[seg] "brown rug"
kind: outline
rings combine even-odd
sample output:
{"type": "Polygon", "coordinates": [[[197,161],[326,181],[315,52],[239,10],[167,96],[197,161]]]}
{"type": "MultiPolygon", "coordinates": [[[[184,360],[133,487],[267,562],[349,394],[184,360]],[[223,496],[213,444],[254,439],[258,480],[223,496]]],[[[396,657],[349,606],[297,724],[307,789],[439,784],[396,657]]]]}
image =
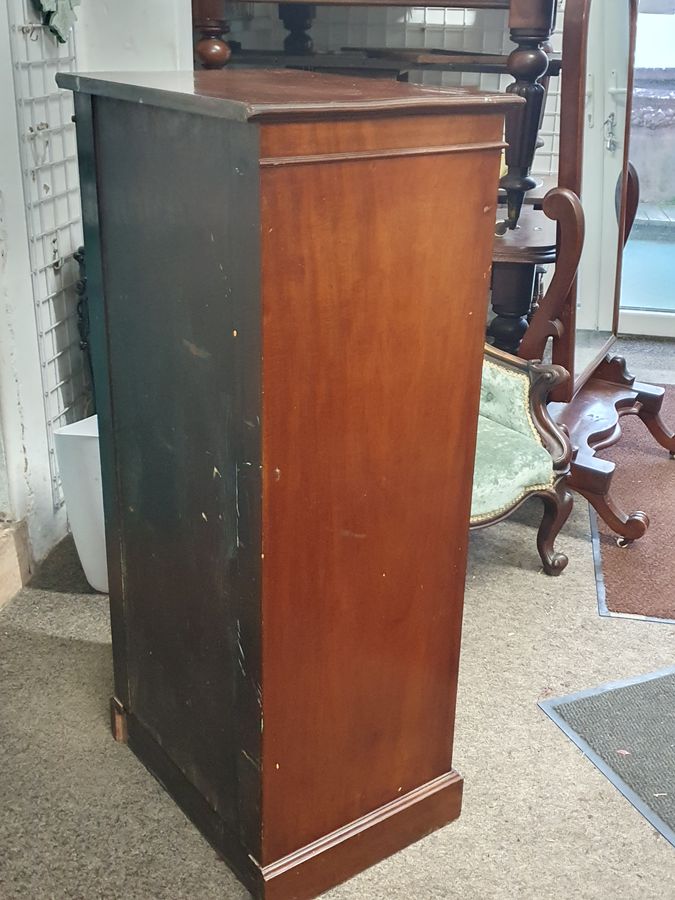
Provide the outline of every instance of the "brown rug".
{"type": "MultiPolygon", "coordinates": [[[[675,620],[675,462],[664,449],[660,447],[637,417],[632,416],[622,419],[623,434],[618,444],[598,454],[618,464],[612,483],[612,494],[618,504],[626,511],[644,510],[650,518],[650,526],[645,536],[627,548],[621,550],[616,543],[616,535],[598,518],[599,541],[602,573],[604,577],[605,601],[608,612],[675,620]]],[[[675,385],[667,386],[662,416],[671,429],[675,424],[675,385]]]]}

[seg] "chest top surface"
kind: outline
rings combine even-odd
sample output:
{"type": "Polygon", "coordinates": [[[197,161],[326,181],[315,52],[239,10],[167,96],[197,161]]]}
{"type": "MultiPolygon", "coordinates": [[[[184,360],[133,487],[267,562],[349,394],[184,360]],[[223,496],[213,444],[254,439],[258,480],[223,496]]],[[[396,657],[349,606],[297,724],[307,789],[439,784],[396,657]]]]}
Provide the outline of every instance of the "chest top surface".
{"type": "Polygon", "coordinates": [[[237,121],[286,119],[291,118],[328,118],[336,116],[390,112],[431,113],[465,111],[499,111],[523,101],[513,95],[480,92],[469,89],[431,87],[387,80],[343,76],[285,69],[232,69],[234,70],[127,73],[59,73],[56,80],[59,86],[78,92],[155,106],[184,110],[237,121]]]}

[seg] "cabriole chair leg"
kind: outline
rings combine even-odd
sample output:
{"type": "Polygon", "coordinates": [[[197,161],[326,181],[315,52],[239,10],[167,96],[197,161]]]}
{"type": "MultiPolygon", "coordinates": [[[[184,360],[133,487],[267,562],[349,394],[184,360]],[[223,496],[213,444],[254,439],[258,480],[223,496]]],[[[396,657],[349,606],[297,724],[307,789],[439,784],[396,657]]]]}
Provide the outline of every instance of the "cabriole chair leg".
{"type": "Polygon", "coordinates": [[[540,494],[544,504],[544,515],[538,532],[537,543],[538,548],[546,575],[559,576],[568,564],[568,557],[564,554],[555,550],[554,544],[560,531],[569,517],[573,506],[573,496],[567,488],[563,478],[555,487],[540,494]]]}

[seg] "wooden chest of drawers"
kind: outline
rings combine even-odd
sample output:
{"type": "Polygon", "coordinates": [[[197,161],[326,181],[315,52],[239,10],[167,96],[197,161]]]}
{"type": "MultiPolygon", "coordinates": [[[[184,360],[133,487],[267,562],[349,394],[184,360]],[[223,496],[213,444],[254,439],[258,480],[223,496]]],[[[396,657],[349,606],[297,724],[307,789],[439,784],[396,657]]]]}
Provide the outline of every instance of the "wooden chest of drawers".
{"type": "Polygon", "coordinates": [[[116,728],[257,897],[309,898],[458,816],[462,786],[451,760],[476,419],[504,108],[518,99],[286,71],[59,76],[59,83],[75,91],[98,414],[100,425],[114,648],[116,728]]]}

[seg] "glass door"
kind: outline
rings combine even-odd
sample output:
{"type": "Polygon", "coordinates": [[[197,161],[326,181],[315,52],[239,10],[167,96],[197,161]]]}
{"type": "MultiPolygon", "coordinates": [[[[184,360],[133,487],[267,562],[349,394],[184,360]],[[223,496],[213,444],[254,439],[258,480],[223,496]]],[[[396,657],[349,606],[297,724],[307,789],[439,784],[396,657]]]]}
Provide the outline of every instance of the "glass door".
{"type": "Polygon", "coordinates": [[[675,0],[641,0],[638,19],[630,145],[630,157],[640,180],[640,200],[634,226],[624,252],[619,333],[675,337],[675,0]]]}
{"type": "Polygon", "coordinates": [[[581,200],[587,212],[585,241],[578,274],[574,375],[582,378],[596,367],[611,344],[615,331],[615,313],[623,234],[621,215],[621,191],[626,154],[627,94],[630,72],[631,34],[631,4],[625,0],[591,0],[588,30],[581,200]]]}

